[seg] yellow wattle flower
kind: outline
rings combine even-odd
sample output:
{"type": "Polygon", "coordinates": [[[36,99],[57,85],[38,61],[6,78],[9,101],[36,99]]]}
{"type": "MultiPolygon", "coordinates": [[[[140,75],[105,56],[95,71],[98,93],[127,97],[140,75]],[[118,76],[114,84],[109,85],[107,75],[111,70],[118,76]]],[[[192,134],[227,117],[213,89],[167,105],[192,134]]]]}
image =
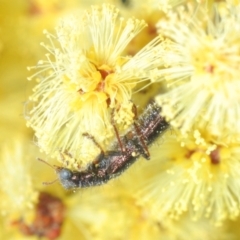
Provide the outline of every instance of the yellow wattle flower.
{"type": "Polygon", "coordinates": [[[59,152],[68,152],[80,163],[86,164],[93,157],[84,157],[80,155],[86,153],[95,156],[98,151],[90,141],[86,141],[82,134],[87,132],[94,136],[102,145],[107,144],[114,135],[111,119],[112,112],[119,129],[128,127],[133,122],[132,105],[131,98],[138,83],[149,81],[151,74],[157,65],[157,46],[160,40],[158,37],[133,57],[121,55],[130,41],[146,26],[145,22],[134,18],[126,20],[119,16],[119,11],[111,5],[105,4],[101,6],[94,6],[80,17],[75,16],[63,19],[57,28],[55,36],[45,31],[51,45],[42,44],[48,51],[47,60],[39,62],[35,68],[39,71],[28,79],[37,78],[39,82],[30,98],[33,103],[33,107],[29,112],[27,124],[35,130],[38,141],[38,146],[44,151],[51,154],[59,159],[59,152]],[[120,116],[124,114],[127,118],[120,116]]]}
{"type": "Polygon", "coordinates": [[[0,213],[5,216],[10,220],[11,218],[15,219],[30,215],[32,214],[34,206],[37,200],[38,195],[38,191],[35,189],[34,184],[32,172],[32,160],[33,156],[32,146],[28,145],[27,140],[21,137],[18,137],[11,142],[9,141],[5,143],[7,144],[1,145],[0,174],[0,193],[1,197],[0,208],[0,213]]]}
{"type": "Polygon", "coordinates": [[[165,94],[160,95],[156,98],[159,104],[162,105],[163,114],[176,127],[180,127],[183,132],[190,132],[197,121],[197,128],[205,128],[213,135],[220,138],[225,137],[227,141],[236,141],[240,139],[240,127],[239,123],[240,109],[239,100],[240,83],[239,79],[240,73],[240,35],[239,31],[240,25],[240,5],[234,6],[225,3],[225,8],[217,8],[218,5],[212,5],[215,11],[207,9],[200,5],[197,8],[195,12],[181,8],[177,13],[172,12],[167,21],[160,21],[158,25],[160,33],[170,38],[162,42],[162,56],[161,58],[163,69],[159,70],[159,75],[166,79],[166,83],[169,87],[165,94]],[[215,14],[214,20],[207,14],[210,12],[215,14]]]}
{"type": "Polygon", "coordinates": [[[195,130],[193,133],[186,136],[176,130],[172,132],[170,131],[163,137],[162,142],[157,143],[151,149],[151,161],[144,163],[143,168],[146,176],[141,180],[133,175],[135,186],[133,190],[138,198],[140,204],[149,204],[153,215],[159,219],[163,219],[167,216],[177,220],[184,213],[188,211],[192,219],[195,220],[202,218],[206,218],[215,224],[219,225],[226,219],[230,219],[235,220],[240,214],[240,179],[239,175],[240,167],[240,145],[237,143],[227,145],[223,142],[219,142],[219,139],[215,139],[208,134],[208,132],[195,130]]]}

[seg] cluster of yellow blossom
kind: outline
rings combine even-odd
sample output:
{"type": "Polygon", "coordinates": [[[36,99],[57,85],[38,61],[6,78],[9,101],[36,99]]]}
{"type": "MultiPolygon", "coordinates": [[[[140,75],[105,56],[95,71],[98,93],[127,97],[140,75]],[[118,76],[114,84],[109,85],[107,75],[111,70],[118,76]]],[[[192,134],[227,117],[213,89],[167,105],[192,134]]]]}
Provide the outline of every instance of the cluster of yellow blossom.
{"type": "Polygon", "coordinates": [[[233,0],[218,1],[210,0],[126,0],[91,1],[77,0],[18,0],[14,1],[0,0],[0,131],[0,239],[7,239],[85,240],[126,239],[133,240],[158,239],[170,240],[201,239],[226,240],[239,239],[238,225],[240,220],[240,73],[240,2],[233,0]],[[98,172],[99,167],[110,172],[123,160],[128,166],[133,159],[138,161],[126,172],[120,169],[121,176],[100,187],[95,186],[83,189],[67,190],[60,183],[60,178],[69,178],[69,173],[77,173],[70,181],[82,181],[99,174],[110,179],[117,174],[109,176],[103,170],[98,172]],[[161,115],[169,124],[169,128],[150,145],[149,133],[155,123],[152,115],[146,118],[146,106],[153,101],[161,110],[161,115]],[[55,164],[66,171],[53,171],[46,163],[56,170],[55,164]],[[146,161],[138,155],[146,156],[149,152],[150,160],[146,161]],[[134,149],[129,156],[125,157],[130,149],[134,149]],[[145,119],[140,116],[145,111],[145,119]]]}

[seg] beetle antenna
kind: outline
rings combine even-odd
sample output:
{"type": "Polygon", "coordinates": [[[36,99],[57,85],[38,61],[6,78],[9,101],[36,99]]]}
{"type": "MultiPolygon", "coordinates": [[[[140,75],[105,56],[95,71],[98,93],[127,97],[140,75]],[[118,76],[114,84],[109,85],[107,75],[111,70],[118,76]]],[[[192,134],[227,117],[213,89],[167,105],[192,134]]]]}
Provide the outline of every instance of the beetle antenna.
{"type": "Polygon", "coordinates": [[[44,160],[40,158],[37,158],[37,160],[42,162],[49,166],[55,170],[56,170],[53,166],[44,160]]]}
{"type": "Polygon", "coordinates": [[[43,185],[50,185],[56,182],[57,181],[59,180],[57,179],[54,180],[50,182],[42,182],[43,185]]]}

